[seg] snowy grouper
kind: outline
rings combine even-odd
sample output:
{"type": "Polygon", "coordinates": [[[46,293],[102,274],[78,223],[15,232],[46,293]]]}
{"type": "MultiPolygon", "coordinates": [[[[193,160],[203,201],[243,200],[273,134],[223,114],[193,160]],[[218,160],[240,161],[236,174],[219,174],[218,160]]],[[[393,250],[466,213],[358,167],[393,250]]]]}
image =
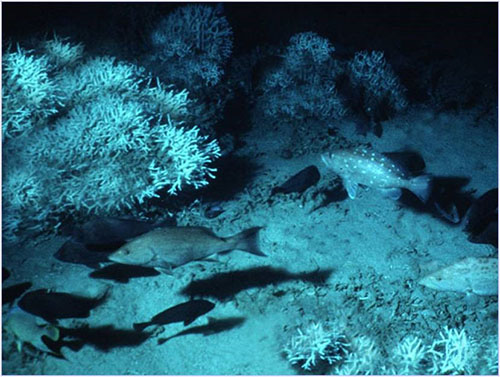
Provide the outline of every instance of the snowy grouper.
{"type": "Polygon", "coordinates": [[[358,185],[362,185],[380,190],[388,197],[395,200],[400,198],[402,188],[410,190],[412,192],[424,202],[426,202],[431,192],[431,176],[427,175],[423,175],[415,177],[408,177],[407,173],[404,169],[384,155],[366,147],[359,147],[351,149],[345,149],[337,150],[321,156],[322,160],[329,169],[331,169],[341,177],[350,198],[354,199],[357,193],[358,185]]]}

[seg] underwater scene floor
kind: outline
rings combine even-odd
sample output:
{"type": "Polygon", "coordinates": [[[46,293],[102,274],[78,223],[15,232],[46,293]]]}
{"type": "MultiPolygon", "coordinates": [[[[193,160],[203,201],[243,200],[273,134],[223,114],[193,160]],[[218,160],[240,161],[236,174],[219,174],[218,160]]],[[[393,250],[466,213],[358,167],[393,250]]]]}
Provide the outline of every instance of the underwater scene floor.
{"type": "MultiPolygon", "coordinates": [[[[178,226],[205,226],[223,238],[259,225],[259,247],[266,256],[257,256],[237,250],[214,256],[212,260],[194,261],[165,273],[111,280],[104,275],[88,276],[94,271],[87,266],[60,262],[52,256],[67,239],[62,237],[31,241],[15,246],[3,245],[3,265],[12,273],[4,286],[30,281],[33,289],[44,289],[93,296],[106,292],[106,299],[90,311],[89,317],[60,319],[57,324],[62,328],[87,330],[85,342],[79,349],[61,348],[62,358],[23,348],[20,353],[12,336],[4,332],[2,342],[2,374],[101,375],[114,374],[219,375],[287,375],[301,373],[330,374],[419,374],[431,371],[464,374],[497,374],[498,296],[477,294],[463,287],[433,289],[418,283],[423,277],[466,258],[496,257],[497,249],[493,245],[470,243],[460,225],[447,220],[436,208],[405,204],[404,199],[392,200],[371,189],[362,189],[354,200],[345,195],[329,200],[325,193],[339,186],[336,175],[326,169],[320,158],[322,151],[309,151],[286,160],[279,153],[290,140],[283,125],[264,133],[256,127],[244,137],[245,145],[235,153],[254,165],[253,179],[232,199],[218,204],[224,211],[214,218],[206,217],[202,198],[176,217],[178,226]],[[180,322],[149,326],[139,336],[133,324],[148,321],[158,313],[192,299],[209,300],[215,307],[187,324],[180,322]],[[319,182],[302,193],[271,193],[272,189],[311,164],[322,172],[319,182]]],[[[347,120],[337,126],[341,135],[354,143],[367,144],[384,153],[408,148],[418,151],[426,162],[426,172],[436,177],[465,177],[470,179],[463,190],[475,190],[476,197],[497,185],[497,126],[480,123],[472,127],[473,116],[467,112],[438,114],[423,107],[409,109],[406,113],[384,123],[384,137],[356,135],[354,125],[347,120]]],[[[482,271],[460,271],[474,280],[482,271]]],[[[4,316],[10,307],[3,305],[4,316]]]]}

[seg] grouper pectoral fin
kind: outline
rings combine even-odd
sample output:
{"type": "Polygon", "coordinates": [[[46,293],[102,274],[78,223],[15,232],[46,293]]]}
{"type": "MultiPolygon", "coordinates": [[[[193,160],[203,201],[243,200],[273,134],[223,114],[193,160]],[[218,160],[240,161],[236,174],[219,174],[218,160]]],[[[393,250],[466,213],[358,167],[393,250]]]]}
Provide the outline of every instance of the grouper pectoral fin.
{"type": "Polygon", "coordinates": [[[346,180],[343,180],[343,184],[347,191],[348,195],[350,199],[355,199],[355,198],[357,194],[358,184],[355,182],[348,180],[344,179],[346,180]]]}

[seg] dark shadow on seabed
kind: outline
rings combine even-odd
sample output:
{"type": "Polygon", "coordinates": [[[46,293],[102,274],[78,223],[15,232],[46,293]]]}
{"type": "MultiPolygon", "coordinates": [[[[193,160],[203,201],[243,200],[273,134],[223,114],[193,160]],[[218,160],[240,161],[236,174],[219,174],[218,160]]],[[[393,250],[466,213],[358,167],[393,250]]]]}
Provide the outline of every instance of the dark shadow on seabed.
{"type": "Polygon", "coordinates": [[[311,272],[295,273],[291,273],[283,269],[264,266],[229,272],[218,273],[204,279],[195,280],[188,284],[180,293],[190,297],[212,297],[222,301],[232,298],[236,294],[244,290],[257,287],[264,287],[273,284],[274,285],[289,281],[295,281],[299,280],[318,285],[324,284],[333,271],[332,269],[324,270],[316,270],[311,272]]]}

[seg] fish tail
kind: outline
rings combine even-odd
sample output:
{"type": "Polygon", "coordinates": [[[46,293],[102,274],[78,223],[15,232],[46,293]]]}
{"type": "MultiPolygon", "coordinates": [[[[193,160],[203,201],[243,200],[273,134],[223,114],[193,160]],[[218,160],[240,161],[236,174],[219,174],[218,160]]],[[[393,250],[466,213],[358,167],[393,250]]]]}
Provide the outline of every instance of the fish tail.
{"type": "Polygon", "coordinates": [[[230,240],[234,245],[233,249],[237,249],[259,256],[267,256],[259,248],[258,240],[258,236],[259,230],[263,227],[252,227],[241,232],[237,234],[230,238],[230,240]]]}
{"type": "Polygon", "coordinates": [[[414,193],[424,204],[428,200],[432,190],[432,177],[429,175],[421,175],[411,179],[408,189],[414,193]]]}
{"type": "Polygon", "coordinates": [[[137,331],[138,331],[142,332],[145,328],[149,326],[151,324],[148,322],[144,322],[142,323],[135,323],[133,324],[133,328],[137,331]]]}

